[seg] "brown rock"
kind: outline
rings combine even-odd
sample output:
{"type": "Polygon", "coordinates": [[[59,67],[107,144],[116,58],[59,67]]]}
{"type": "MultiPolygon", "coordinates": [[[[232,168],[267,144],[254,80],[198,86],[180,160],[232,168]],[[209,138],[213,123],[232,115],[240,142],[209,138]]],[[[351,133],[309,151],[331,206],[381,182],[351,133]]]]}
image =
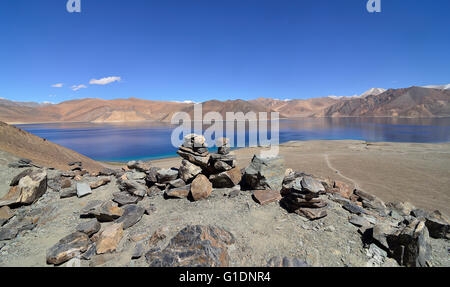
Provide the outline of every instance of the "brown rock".
{"type": "Polygon", "coordinates": [[[43,170],[37,170],[21,178],[17,186],[11,187],[9,192],[0,200],[0,206],[20,204],[32,204],[38,199],[46,192],[47,188],[47,173],[43,170]]]}
{"type": "Polygon", "coordinates": [[[107,201],[102,204],[89,213],[94,216],[101,222],[107,222],[112,221],[118,218],[123,215],[124,211],[123,209],[119,207],[114,203],[110,201],[107,201]]]}
{"type": "Polygon", "coordinates": [[[89,243],[89,236],[81,232],[75,232],[65,237],[53,246],[47,251],[47,264],[53,264],[58,265],[63,263],[79,255],[83,252],[87,250],[89,243]]]}
{"type": "Polygon", "coordinates": [[[267,190],[257,190],[253,192],[253,196],[254,198],[259,204],[264,205],[281,200],[281,195],[279,191],[267,190]]]}
{"type": "Polygon", "coordinates": [[[235,242],[234,236],[229,232],[221,228],[210,226],[192,225],[186,227],[173,237],[167,247],[162,250],[152,249],[146,255],[146,260],[151,267],[225,267],[229,266],[229,258],[227,246],[235,242]]]}
{"type": "Polygon", "coordinates": [[[90,184],[91,189],[95,189],[107,184],[111,181],[109,178],[102,178],[95,182],[90,184]]]}
{"type": "Polygon", "coordinates": [[[353,189],[350,186],[343,182],[339,181],[335,181],[333,187],[339,189],[339,194],[343,197],[347,199],[349,199],[353,193],[353,189]]]}
{"type": "Polygon", "coordinates": [[[295,211],[297,214],[307,218],[311,220],[314,220],[322,218],[326,216],[327,216],[327,214],[326,210],[321,209],[305,208],[300,208],[295,211]]]}
{"type": "Polygon", "coordinates": [[[179,174],[180,178],[186,182],[188,182],[196,176],[202,172],[202,168],[198,166],[193,164],[186,160],[182,160],[181,166],[180,166],[179,170],[179,174]]]}
{"type": "Polygon", "coordinates": [[[237,167],[236,167],[232,169],[218,174],[214,174],[210,176],[210,180],[213,185],[214,188],[230,188],[239,184],[242,178],[241,170],[237,167]]]}
{"type": "Polygon", "coordinates": [[[102,231],[101,232],[97,241],[96,242],[96,253],[98,254],[102,254],[112,252],[116,250],[119,243],[123,236],[123,224],[121,223],[116,223],[107,227],[102,231]]]}
{"type": "Polygon", "coordinates": [[[210,195],[212,191],[212,185],[208,178],[202,174],[199,174],[193,181],[191,185],[191,192],[192,198],[196,201],[208,198],[210,195]]]}
{"type": "Polygon", "coordinates": [[[165,196],[171,198],[187,198],[190,192],[191,186],[192,185],[187,185],[183,187],[175,188],[165,191],[165,196]]]}

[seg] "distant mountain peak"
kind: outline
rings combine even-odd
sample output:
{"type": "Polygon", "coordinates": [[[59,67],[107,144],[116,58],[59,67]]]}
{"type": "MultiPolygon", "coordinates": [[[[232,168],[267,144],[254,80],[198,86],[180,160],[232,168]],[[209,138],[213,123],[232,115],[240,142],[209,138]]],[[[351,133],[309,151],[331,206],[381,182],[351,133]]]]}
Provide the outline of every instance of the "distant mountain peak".
{"type": "Polygon", "coordinates": [[[442,90],[450,90],[450,84],[446,84],[448,85],[433,85],[423,86],[423,88],[441,89],[442,90]]]}
{"type": "Polygon", "coordinates": [[[388,90],[382,88],[372,88],[360,95],[361,98],[364,98],[368,96],[374,95],[378,95],[383,93],[388,90]]]}

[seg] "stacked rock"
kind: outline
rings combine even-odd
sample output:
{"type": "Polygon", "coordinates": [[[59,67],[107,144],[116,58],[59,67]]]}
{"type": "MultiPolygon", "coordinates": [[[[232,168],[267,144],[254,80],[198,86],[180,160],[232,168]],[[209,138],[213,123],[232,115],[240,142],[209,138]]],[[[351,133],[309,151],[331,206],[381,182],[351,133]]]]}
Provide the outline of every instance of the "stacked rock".
{"type": "Polygon", "coordinates": [[[177,152],[183,159],[176,175],[168,170],[161,170],[157,172],[156,178],[159,184],[166,183],[165,196],[171,198],[189,198],[195,201],[208,198],[214,189],[224,188],[231,189],[240,189],[239,184],[242,176],[240,170],[236,166],[236,159],[234,155],[230,153],[229,139],[222,138],[217,141],[218,148],[218,153],[210,154],[206,144],[205,138],[200,135],[190,134],[185,137],[182,145],[177,152]],[[163,177],[173,175],[173,178],[162,180],[163,177]]]}
{"type": "Polygon", "coordinates": [[[208,168],[209,179],[212,183],[214,188],[231,188],[240,189],[240,186],[238,186],[242,178],[242,174],[240,170],[236,165],[236,156],[230,152],[229,139],[225,138],[221,138],[217,140],[216,144],[218,147],[218,153],[210,155],[210,160],[208,168]]]}
{"type": "Polygon", "coordinates": [[[207,168],[209,161],[209,153],[206,144],[205,139],[203,136],[192,134],[188,134],[190,135],[185,136],[183,144],[179,148],[177,152],[179,155],[193,164],[199,166],[203,168],[207,168]]]}
{"type": "Polygon", "coordinates": [[[294,172],[290,172],[284,179],[281,194],[283,198],[281,202],[288,211],[296,213],[311,220],[319,219],[325,217],[327,214],[325,208],[328,204],[323,200],[319,198],[319,195],[325,193],[325,188],[321,182],[306,174],[294,172]]]}
{"type": "Polygon", "coordinates": [[[200,135],[190,134],[184,137],[184,141],[177,152],[183,159],[183,160],[179,169],[172,169],[168,170],[162,169],[156,172],[156,177],[158,184],[166,184],[165,192],[165,196],[169,198],[189,198],[193,200],[197,200],[206,199],[212,193],[212,185],[204,174],[204,170],[207,170],[210,158],[210,155],[207,148],[205,138],[200,135]]]}

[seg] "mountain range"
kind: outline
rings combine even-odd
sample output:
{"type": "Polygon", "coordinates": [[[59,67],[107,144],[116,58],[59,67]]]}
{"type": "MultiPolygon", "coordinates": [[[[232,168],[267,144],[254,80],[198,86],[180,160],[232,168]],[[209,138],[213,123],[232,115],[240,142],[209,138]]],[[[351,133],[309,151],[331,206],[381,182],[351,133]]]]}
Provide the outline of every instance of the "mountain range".
{"type": "MultiPolygon", "coordinates": [[[[226,112],[241,112],[246,113],[252,111],[256,113],[263,112],[279,112],[281,118],[310,117],[411,117],[418,118],[441,117],[450,117],[450,85],[436,86],[414,87],[399,89],[388,89],[374,88],[358,96],[346,97],[338,97],[334,96],[306,99],[283,100],[268,98],[260,98],[253,100],[229,100],[225,101],[211,100],[202,103],[203,114],[213,111],[218,112],[225,118],[226,112]]],[[[11,123],[81,122],[122,122],[145,121],[162,121],[169,122],[174,114],[181,111],[190,114],[192,119],[195,104],[191,102],[156,101],[133,98],[109,100],[89,98],[62,102],[58,104],[25,102],[16,102],[0,98],[0,121],[11,123]]]]}

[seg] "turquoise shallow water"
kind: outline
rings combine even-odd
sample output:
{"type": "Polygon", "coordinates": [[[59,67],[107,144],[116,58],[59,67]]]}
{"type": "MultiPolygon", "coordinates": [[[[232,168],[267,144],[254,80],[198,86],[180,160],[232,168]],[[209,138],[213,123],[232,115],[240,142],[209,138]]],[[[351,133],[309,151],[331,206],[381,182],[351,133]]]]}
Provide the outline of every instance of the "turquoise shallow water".
{"type": "MultiPolygon", "coordinates": [[[[141,123],[100,124],[92,123],[68,123],[16,125],[20,128],[51,141],[69,148],[94,159],[104,161],[119,161],[124,162],[137,159],[157,159],[175,156],[177,148],[171,145],[171,133],[175,127],[169,124],[157,122],[143,122],[141,123]]],[[[340,140],[347,139],[373,141],[429,143],[450,142],[450,118],[430,119],[403,119],[381,118],[307,118],[299,119],[280,120],[279,138],[281,143],[294,140],[340,140]]],[[[246,145],[248,145],[248,131],[246,137],[246,145]]]]}

